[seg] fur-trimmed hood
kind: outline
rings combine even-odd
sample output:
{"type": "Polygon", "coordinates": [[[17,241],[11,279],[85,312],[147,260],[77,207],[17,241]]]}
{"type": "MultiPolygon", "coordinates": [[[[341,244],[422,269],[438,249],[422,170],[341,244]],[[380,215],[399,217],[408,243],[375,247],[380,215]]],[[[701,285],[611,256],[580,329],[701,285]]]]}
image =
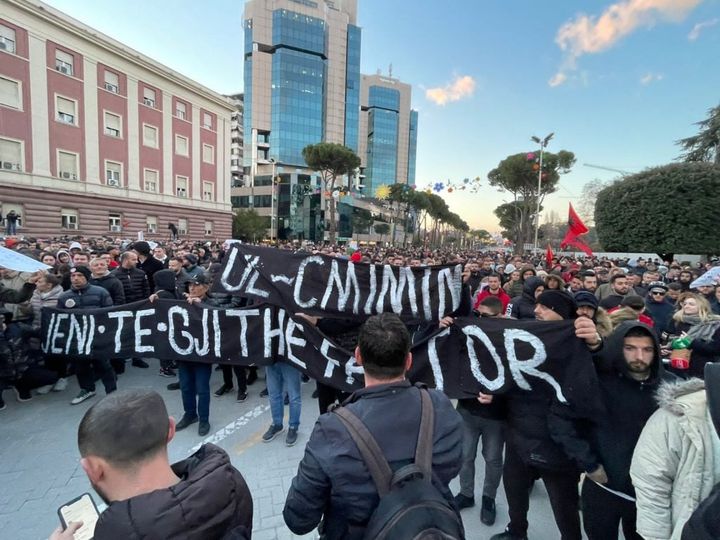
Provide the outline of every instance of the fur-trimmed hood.
{"type": "Polygon", "coordinates": [[[688,396],[705,389],[705,380],[694,378],[677,382],[665,383],[661,385],[656,394],[657,401],[660,407],[677,416],[682,416],[688,413],[688,410],[695,400],[689,399],[688,396]]]}

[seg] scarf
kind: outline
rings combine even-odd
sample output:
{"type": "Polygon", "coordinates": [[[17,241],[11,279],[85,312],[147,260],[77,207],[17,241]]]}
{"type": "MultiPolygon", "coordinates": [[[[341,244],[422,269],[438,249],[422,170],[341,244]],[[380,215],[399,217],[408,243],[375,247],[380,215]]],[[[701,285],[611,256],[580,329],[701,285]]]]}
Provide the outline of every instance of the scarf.
{"type": "Polygon", "coordinates": [[[691,325],[691,326],[686,335],[694,340],[711,341],[715,333],[720,327],[720,317],[714,315],[705,320],[695,315],[683,315],[681,319],[682,322],[691,325]]]}

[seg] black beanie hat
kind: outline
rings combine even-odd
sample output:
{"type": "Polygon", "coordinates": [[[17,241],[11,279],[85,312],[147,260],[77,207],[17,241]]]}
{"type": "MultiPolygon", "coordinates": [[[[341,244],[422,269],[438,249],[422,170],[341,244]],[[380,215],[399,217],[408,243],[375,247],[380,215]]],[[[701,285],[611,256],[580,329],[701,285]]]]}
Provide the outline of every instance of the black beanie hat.
{"type": "Polygon", "coordinates": [[[84,266],[77,266],[70,269],[70,273],[79,273],[83,274],[88,282],[89,282],[92,277],[92,275],[91,271],[88,267],[84,266]]]}
{"type": "Polygon", "coordinates": [[[574,294],[574,298],[578,307],[581,306],[587,306],[592,308],[596,310],[598,309],[599,303],[595,295],[591,292],[582,290],[574,294]]]}
{"type": "Polygon", "coordinates": [[[574,298],[568,293],[563,291],[552,289],[547,289],[537,298],[537,304],[540,304],[554,311],[564,319],[573,319],[577,318],[577,305],[574,298]]]}
{"type": "Polygon", "coordinates": [[[137,241],[132,244],[131,249],[132,249],[145,256],[149,255],[151,250],[150,251],[150,246],[148,242],[144,241],[137,241]]]}

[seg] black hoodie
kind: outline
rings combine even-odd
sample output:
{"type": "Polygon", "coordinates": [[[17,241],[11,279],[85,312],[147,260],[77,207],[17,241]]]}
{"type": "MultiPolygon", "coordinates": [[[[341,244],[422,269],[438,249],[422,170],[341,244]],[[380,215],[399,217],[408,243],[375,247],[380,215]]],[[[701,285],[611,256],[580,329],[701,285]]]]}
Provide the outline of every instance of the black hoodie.
{"type": "Polygon", "coordinates": [[[655,397],[655,392],[662,381],[675,380],[674,375],[664,372],[660,354],[660,349],[655,332],[647,326],[637,321],[627,321],[622,323],[606,338],[603,348],[593,357],[597,370],[605,413],[591,428],[590,439],[592,449],[596,454],[599,462],[603,464],[609,480],[605,487],[621,492],[634,497],[634,490],[629,473],[633,452],[645,424],[658,407],[655,397]],[[634,380],[628,372],[623,350],[625,337],[632,330],[641,327],[653,341],[655,352],[650,377],[643,381],[634,380]]]}
{"type": "Polygon", "coordinates": [[[523,291],[522,295],[512,299],[508,306],[506,313],[514,318],[523,320],[536,319],[534,311],[536,304],[535,292],[540,285],[544,287],[545,283],[542,278],[533,276],[525,280],[523,287],[523,291]]]}
{"type": "Polygon", "coordinates": [[[155,288],[154,293],[158,294],[159,298],[168,299],[178,299],[176,291],[176,275],[174,271],[168,269],[164,269],[155,273],[154,278],[155,288]]]}

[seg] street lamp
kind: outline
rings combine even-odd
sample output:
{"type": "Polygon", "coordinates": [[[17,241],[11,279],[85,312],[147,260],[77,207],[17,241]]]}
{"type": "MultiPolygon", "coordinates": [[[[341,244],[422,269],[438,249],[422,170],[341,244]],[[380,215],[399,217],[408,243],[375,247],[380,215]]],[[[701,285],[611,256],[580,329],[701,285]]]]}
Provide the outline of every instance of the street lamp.
{"type": "Polygon", "coordinates": [[[541,183],[543,171],[543,158],[544,150],[547,146],[549,142],[553,137],[555,133],[551,133],[542,139],[536,136],[532,136],[531,139],[534,143],[540,144],[540,158],[538,174],[537,199],[534,245],[533,254],[537,253],[538,247],[538,238],[540,218],[541,183]]]}
{"type": "MultiPolygon", "coordinates": [[[[271,190],[271,244],[276,235],[276,230],[275,226],[276,222],[275,211],[275,198],[276,172],[276,168],[277,164],[274,158],[270,158],[270,162],[272,165],[271,190]]],[[[277,242],[274,243],[277,245],[277,242]]]]}

